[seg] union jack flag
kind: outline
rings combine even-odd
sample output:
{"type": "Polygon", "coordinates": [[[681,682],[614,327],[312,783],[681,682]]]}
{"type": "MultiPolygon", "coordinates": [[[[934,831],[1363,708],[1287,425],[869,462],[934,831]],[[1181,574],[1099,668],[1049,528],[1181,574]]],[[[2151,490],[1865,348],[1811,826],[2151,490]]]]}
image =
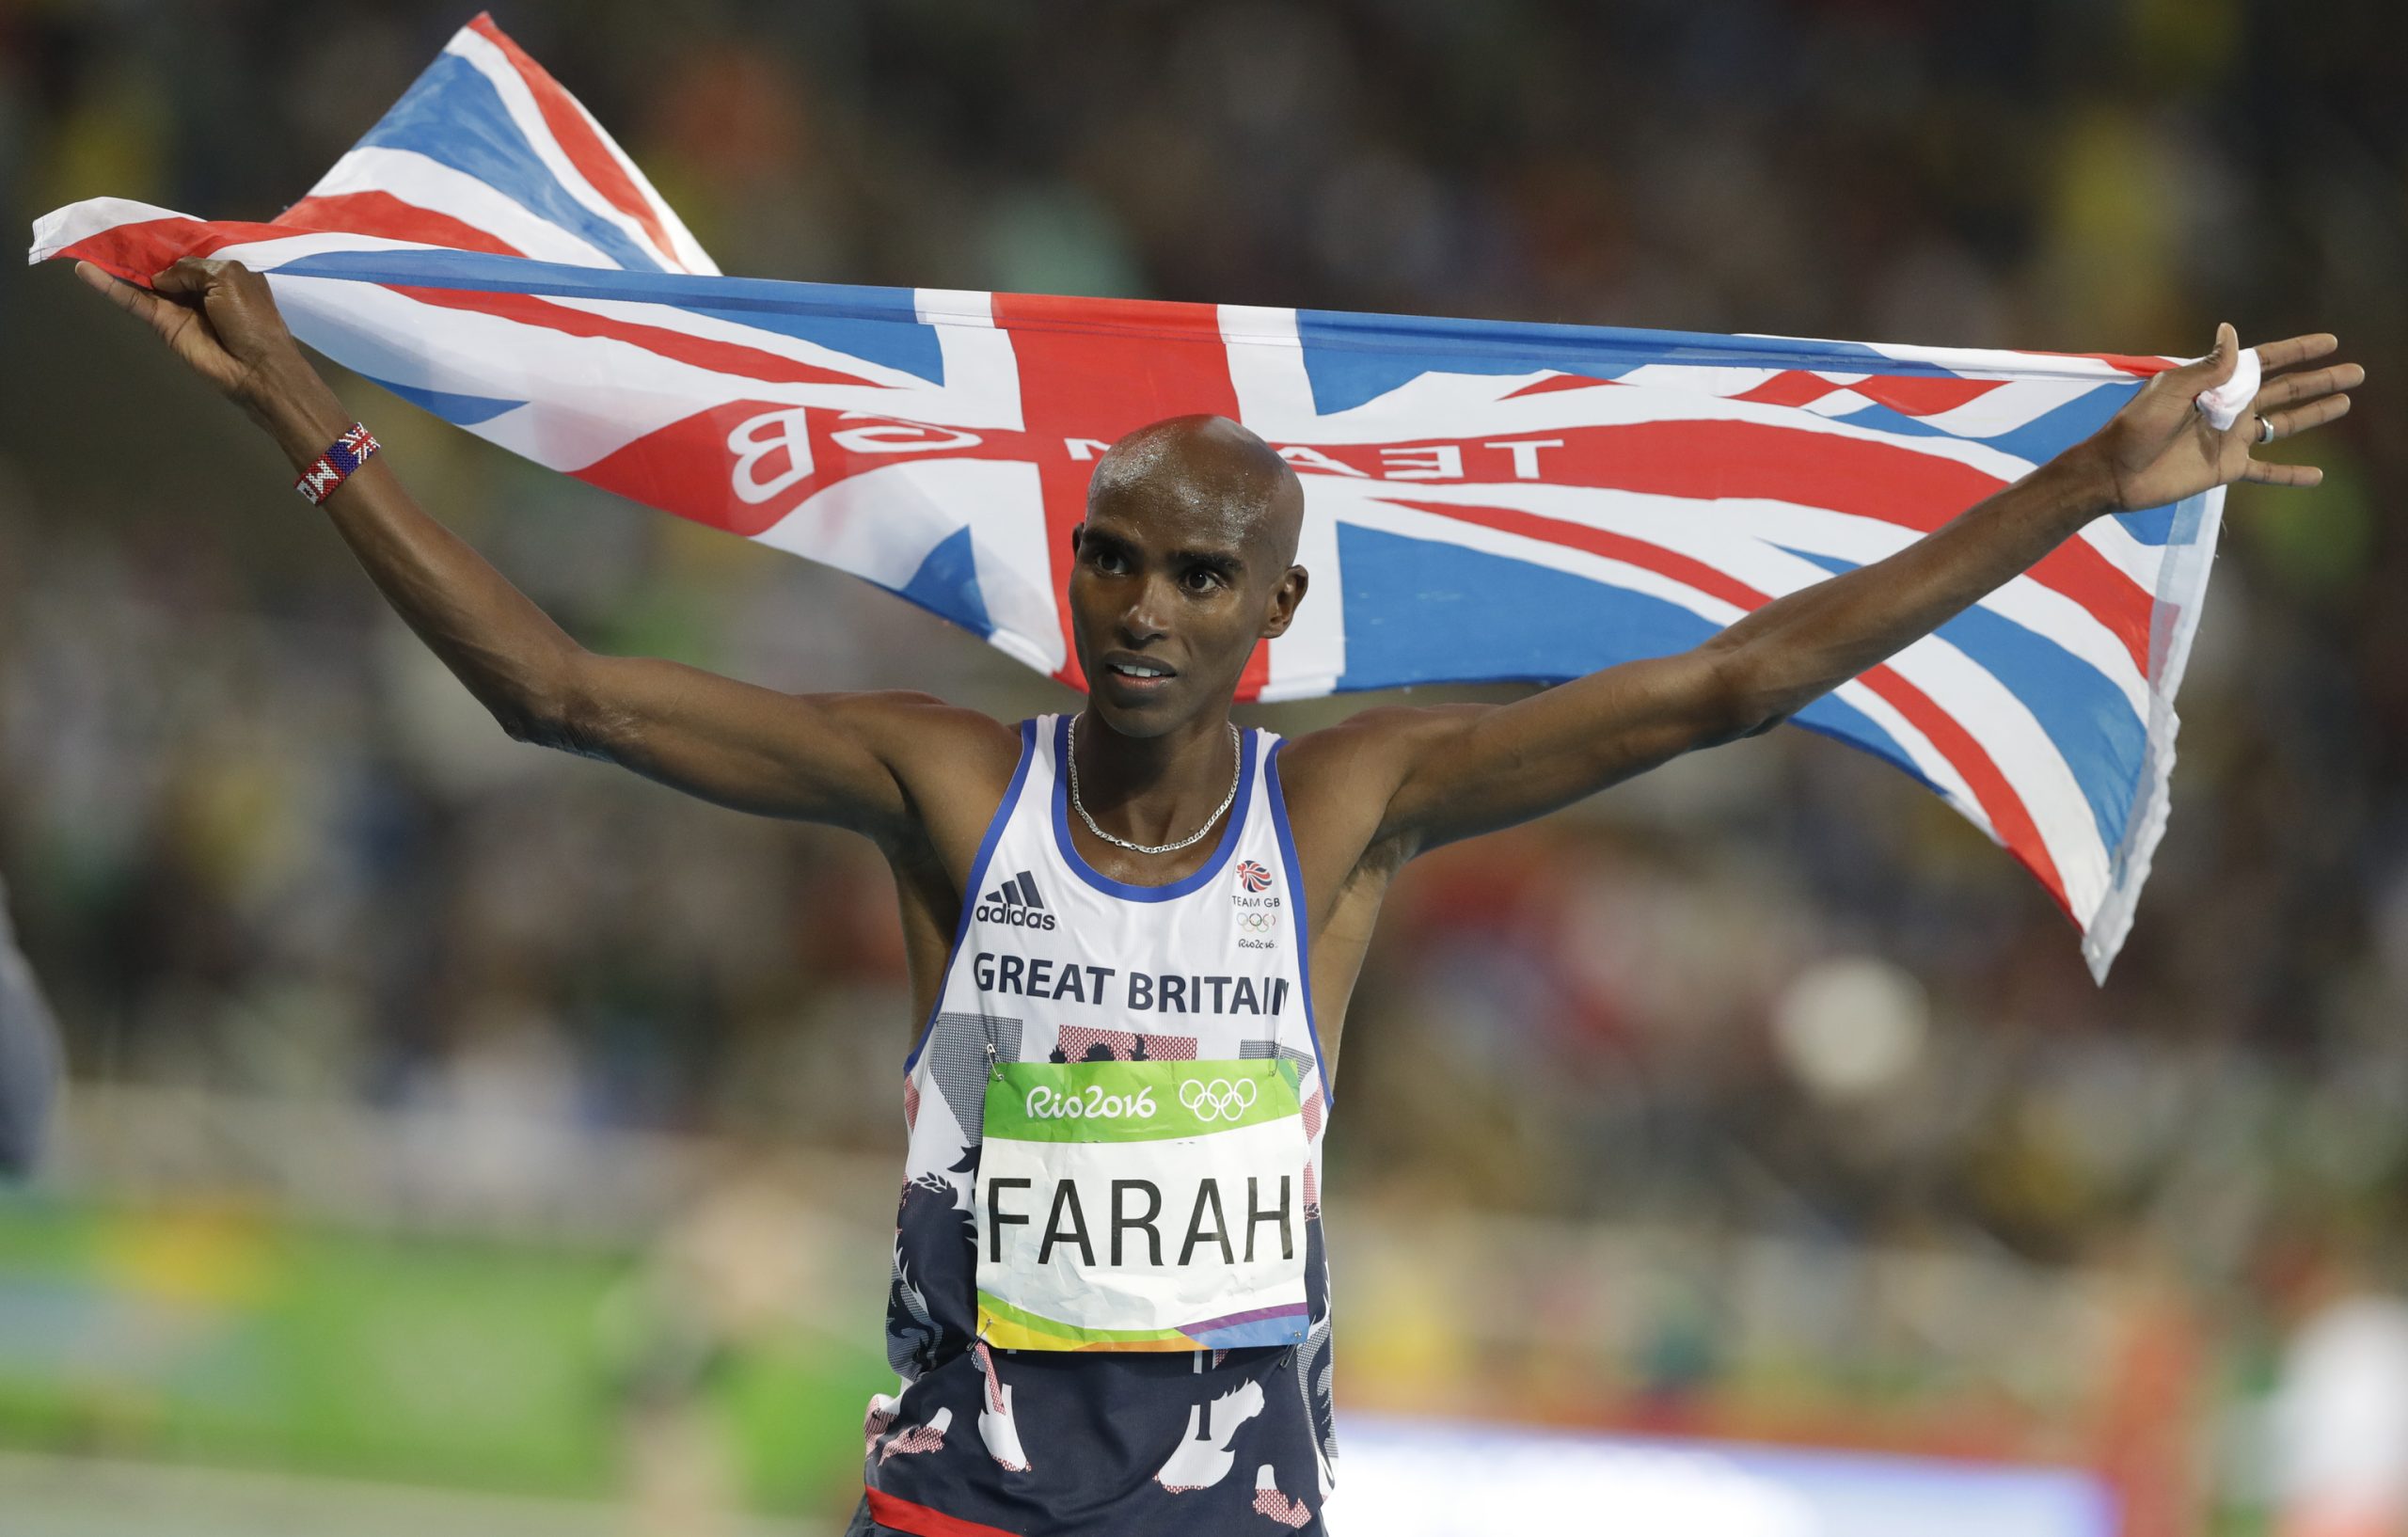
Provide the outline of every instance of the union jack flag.
{"type": "MultiPolygon", "coordinates": [[[[1269,701],[1444,680],[1561,680],[1619,661],[1687,648],[1770,598],[1893,552],[2094,430],[2171,358],[1937,348],[1274,309],[771,281],[721,277],[675,214],[578,103],[482,14],[307,197],[269,223],[210,222],[113,198],[75,203],[38,221],[31,259],[81,258],[137,282],[182,255],[223,255],[264,272],[294,333],[327,356],[456,424],[592,484],[854,573],[972,630],[1029,665],[1079,688],[1057,563],[1100,451],[1129,429],[1174,414],[1213,410],[1247,423],[1293,463],[1308,493],[1301,562],[1318,578],[1294,626],[1250,659],[1240,697],[1269,701]]],[[[2177,689],[2205,593],[2222,492],[2099,522],[1946,626],[1800,712],[1798,722],[1880,756],[1925,783],[2027,865],[2076,924],[2099,978],[2120,945],[2166,816],[2177,689]]]]}

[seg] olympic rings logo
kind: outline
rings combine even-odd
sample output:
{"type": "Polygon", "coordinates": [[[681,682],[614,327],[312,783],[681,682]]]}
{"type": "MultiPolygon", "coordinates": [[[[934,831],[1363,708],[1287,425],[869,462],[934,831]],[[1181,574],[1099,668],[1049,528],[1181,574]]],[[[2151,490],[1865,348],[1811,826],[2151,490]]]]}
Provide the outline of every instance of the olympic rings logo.
{"type": "Polygon", "coordinates": [[[1208,1122],[1219,1119],[1234,1121],[1256,1102],[1259,1091],[1256,1084],[1250,1079],[1231,1080],[1218,1078],[1212,1080],[1187,1080],[1180,1087],[1180,1102],[1199,1120],[1208,1122]]]}

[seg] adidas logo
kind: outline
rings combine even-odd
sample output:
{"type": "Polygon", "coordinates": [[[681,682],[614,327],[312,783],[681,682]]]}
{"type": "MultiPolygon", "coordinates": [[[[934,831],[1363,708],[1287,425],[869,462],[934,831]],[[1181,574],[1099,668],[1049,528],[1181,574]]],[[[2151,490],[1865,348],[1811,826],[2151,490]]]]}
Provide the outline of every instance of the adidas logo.
{"type": "Polygon", "coordinates": [[[973,915],[980,921],[1051,931],[1057,924],[1056,915],[1047,910],[1030,872],[1023,871],[986,894],[975,908],[973,915]]]}

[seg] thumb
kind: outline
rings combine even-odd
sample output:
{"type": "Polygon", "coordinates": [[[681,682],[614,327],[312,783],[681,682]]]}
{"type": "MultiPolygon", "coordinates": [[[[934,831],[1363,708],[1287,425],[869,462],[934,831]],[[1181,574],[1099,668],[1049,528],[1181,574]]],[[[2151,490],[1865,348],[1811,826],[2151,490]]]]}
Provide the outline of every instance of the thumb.
{"type": "Polygon", "coordinates": [[[218,263],[187,255],[153,275],[151,284],[154,292],[184,298],[198,298],[204,296],[215,278],[218,263]]]}
{"type": "Polygon", "coordinates": [[[78,260],[71,270],[77,279],[97,292],[107,294],[122,281],[103,268],[89,261],[78,260]]]}
{"type": "Polygon", "coordinates": [[[2240,351],[2237,331],[2229,322],[2218,324],[2215,344],[2210,353],[2173,371],[2191,392],[2196,392],[2215,388],[2230,379],[2237,366],[2240,351]]]}

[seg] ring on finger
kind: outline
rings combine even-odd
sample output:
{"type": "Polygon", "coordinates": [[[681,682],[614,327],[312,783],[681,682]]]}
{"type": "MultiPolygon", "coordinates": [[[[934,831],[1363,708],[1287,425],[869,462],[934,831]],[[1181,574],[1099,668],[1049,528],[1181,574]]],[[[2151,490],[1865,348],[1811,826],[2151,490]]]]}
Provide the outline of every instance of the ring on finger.
{"type": "Polygon", "coordinates": [[[2268,444],[2274,441],[2276,435],[2274,426],[2269,418],[2259,414],[2257,420],[2259,423],[2257,438],[2258,444],[2268,444]]]}

